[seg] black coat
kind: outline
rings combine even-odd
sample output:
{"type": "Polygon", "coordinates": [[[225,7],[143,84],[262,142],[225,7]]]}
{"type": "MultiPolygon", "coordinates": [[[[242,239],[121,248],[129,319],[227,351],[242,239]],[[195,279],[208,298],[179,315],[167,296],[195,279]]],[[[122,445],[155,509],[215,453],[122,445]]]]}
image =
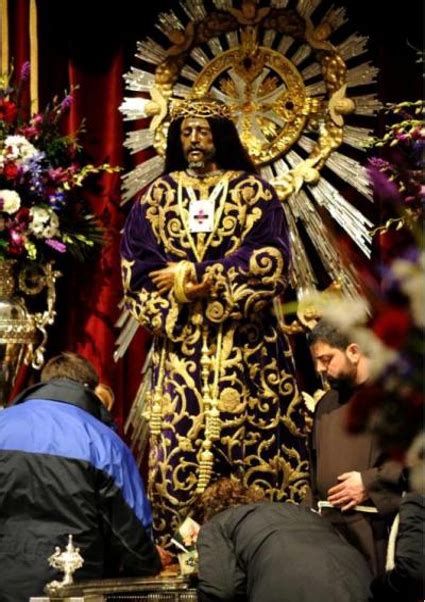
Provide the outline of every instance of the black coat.
{"type": "Polygon", "coordinates": [[[425,600],[424,576],[425,572],[424,553],[425,531],[425,497],[417,493],[408,493],[403,499],[400,507],[398,532],[396,542],[394,568],[376,578],[372,584],[373,599],[377,602],[413,602],[425,600]]]}
{"type": "Polygon", "coordinates": [[[160,570],[159,557],[150,536],[151,514],[137,467],[129,449],[110,427],[110,417],[103,413],[100,401],[93,393],[73,381],[60,380],[33,387],[22,395],[15,405],[0,412],[0,602],[26,602],[30,596],[41,595],[46,582],[64,576],[48,566],[48,559],[58,545],[64,549],[70,533],[85,561],[84,566],[75,573],[74,579],[109,577],[121,572],[127,575],[154,574],[160,570]]]}
{"type": "Polygon", "coordinates": [[[312,511],[289,503],[264,502],[231,508],[218,514],[201,528],[198,540],[199,562],[199,601],[204,602],[210,601],[289,602],[367,602],[371,576],[365,560],[357,550],[344,541],[325,520],[312,511]]]}

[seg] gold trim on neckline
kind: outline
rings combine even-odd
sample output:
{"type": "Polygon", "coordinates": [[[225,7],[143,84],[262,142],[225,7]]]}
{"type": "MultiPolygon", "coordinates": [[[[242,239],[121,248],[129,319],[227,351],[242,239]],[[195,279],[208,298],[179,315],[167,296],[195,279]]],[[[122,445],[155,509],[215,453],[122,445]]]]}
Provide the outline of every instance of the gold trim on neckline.
{"type": "Polygon", "coordinates": [[[197,177],[189,174],[185,171],[175,173],[177,181],[181,182],[183,186],[190,186],[197,189],[214,186],[220,181],[225,178],[229,181],[236,176],[237,172],[228,170],[228,171],[225,170],[218,173],[215,173],[208,176],[197,177]]]}
{"type": "Polygon", "coordinates": [[[195,240],[189,228],[188,215],[188,211],[183,206],[183,186],[190,187],[191,186],[186,179],[185,181],[184,172],[180,172],[178,180],[177,201],[179,216],[182,223],[188,241],[195,257],[198,262],[202,261],[207,250],[217,230],[218,225],[220,221],[226,199],[228,194],[229,182],[234,172],[226,172],[221,176],[220,180],[224,180],[224,185],[219,197],[219,202],[214,217],[214,226],[204,244],[199,252],[196,246],[195,240]]]}

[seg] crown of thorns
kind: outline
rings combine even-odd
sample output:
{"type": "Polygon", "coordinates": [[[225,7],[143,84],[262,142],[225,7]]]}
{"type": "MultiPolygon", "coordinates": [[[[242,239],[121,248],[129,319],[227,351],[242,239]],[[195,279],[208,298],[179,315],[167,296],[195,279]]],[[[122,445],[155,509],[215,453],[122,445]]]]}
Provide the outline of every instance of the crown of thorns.
{"type": "Polygon", "coordinates": [[[217,99],[211,98],[193,98],[189,99],[172,101],[170,109],[171,120],[188,117],[206,118],[211,117],[231,119],[231,112],[229,107],[225,104],[217,99]]]}

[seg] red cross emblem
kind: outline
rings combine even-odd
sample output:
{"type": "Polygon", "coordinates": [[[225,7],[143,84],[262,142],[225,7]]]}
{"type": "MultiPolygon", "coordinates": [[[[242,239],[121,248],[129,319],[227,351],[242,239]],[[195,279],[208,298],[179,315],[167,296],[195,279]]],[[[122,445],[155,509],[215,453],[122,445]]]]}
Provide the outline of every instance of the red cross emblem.
{"type": "Polygon", "coordinates": [[[208,219],[208,215],[201,209],[200,209],[197,214],[194,215],[194,219],[197,220],[198,223],[201,224],[206,220],[208,219]]]}

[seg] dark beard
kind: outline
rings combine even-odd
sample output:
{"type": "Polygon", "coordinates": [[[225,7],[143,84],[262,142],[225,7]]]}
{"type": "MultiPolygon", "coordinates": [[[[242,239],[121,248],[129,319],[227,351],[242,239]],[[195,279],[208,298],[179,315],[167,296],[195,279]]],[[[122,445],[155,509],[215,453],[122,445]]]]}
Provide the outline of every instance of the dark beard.
{"type": "Polygon", "coordinates": [[[354,391],[355,387],[353,380],[349,377],[334,379],[329,376],[328,381],[330,386],[339,393],[340,402],[344,403],[351,397],[354,391]]]}
{"type": "Polygon", "coordinates": [[[198,161],[189,161],[188,163],[188,167],[191,169],[203,169],[205,165],[205,160],[202,160],[198,161]]]}
{"type": "MultiPolygon", "coordinates": [[[[191,161],[187,159],[189,169],[195,169],[193,170],[203,169],[208,162],[213,160],[215,156],[215,150],[213,149],[208,152],[200,151],[202,154],[202,159],[201,159],[197,161],[191,161]]],[[[195,150],[195,149],[189,149],[191,150],[195,150]]],[[[196,150],[200,150],[201,149],[197,149],[196,150]]]]}

